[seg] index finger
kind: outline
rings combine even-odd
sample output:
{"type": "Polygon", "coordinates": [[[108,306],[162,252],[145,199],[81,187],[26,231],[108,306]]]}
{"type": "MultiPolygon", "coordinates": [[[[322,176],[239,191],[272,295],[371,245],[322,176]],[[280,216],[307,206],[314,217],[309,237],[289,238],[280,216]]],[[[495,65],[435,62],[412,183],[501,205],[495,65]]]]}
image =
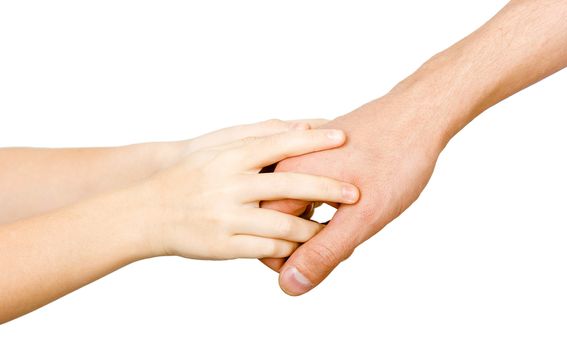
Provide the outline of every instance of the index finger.
{"type": "Polygon", "coordinates": [[[339,147],[346,141],[346,135],[342,130],[328,129],[316,129],[314,130],[296,130],[261,138],[246,139],[242,141],[241,145],[234,150],[232,155],[236,161],[244,167],[244,169],[258,171],[264,167],[278,162],[287,158],[323,150],[339,147]]]}
{"type": "MultiPolygon", "coordinates": [[[[310,240],[303,244],[290,256],[281,269],[279,281],[280,286],[285,293],[294,296],[303,294],[312,289],[325,279],[338,264],[348,258],[357,246],[383,226],[383,224],[377,228],[373,225],[368,225],[368,220],[363,219],[358,206],[341,205],[335,216],[325,228],[310,240]]],[[[277,268],[277,261],[269,261],[277,268]]]]}

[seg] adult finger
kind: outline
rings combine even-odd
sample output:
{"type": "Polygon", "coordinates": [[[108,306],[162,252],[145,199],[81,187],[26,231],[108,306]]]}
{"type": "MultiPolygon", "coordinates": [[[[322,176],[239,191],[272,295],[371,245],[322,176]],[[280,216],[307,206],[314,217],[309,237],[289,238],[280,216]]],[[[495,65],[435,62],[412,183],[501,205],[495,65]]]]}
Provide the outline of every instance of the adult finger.
{"type": "Polygon", "coordinates": [[[319,284],[341,262],[350,256],[356,247],[375,232],[371,232],[375,226],[368,224],[368,218],[364,218],[357,206],[348,206],[342,205],[328,225],[318,234],[297,249],[287,261],[281,269],[279,281],[280,286],[285,293],[294,296],[304,294],[319,284]]]}
{"type": "Polygon", "coordinates": [[[279,273],[286,260],[285,258],[261,258],[260,261],[275,272],[279,273]]]}
{"type": "Polygon", "coordinates": [[[284,200],[268,201],[262,201],[259,205],[263,208],[275,210],[285,213],[293,215],[298,216],[304,213],[309,205],[310,205],[310,201],[305,201],[293,199],[282,199],[284,200]]]}

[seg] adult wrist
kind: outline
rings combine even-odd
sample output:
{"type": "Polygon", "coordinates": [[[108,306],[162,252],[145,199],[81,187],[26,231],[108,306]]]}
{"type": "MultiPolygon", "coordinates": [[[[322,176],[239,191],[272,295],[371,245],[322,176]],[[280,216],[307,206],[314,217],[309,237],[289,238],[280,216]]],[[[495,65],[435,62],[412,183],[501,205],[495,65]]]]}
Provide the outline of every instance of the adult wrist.
{"type": "Polygon", "coordinates": [[[466,125],[495,102],[491,101],[492,92],[497,86],[491,79],[486,79],[467,62],[470,58],[463,52],[462,48],[454,47],[433,57],[407,78],[394,87],[389,94],[400,95],[410,103],[416,104],[416,112],[420,114],[418,118],[426,118],[434,137],[438,137],[441,149],[466,125]]]}

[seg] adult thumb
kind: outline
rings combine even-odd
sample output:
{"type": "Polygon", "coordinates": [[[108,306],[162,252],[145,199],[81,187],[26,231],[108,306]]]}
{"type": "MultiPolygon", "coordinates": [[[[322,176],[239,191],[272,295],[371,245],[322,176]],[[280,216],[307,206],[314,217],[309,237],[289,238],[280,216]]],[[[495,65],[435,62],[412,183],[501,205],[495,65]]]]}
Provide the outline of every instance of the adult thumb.
{"type": "Polygon", "coordinates": [[[279,280],[280,286],[285,293],[295,296],[303,294],[311,290],[326,278],[336,266],[350,256],[357,246],[370,236],[372,229],[363,219],[358,206],[348,205],[341,205],[332,220],[322,231],[298,248],[288,259],[281,270],[279,280]]]}

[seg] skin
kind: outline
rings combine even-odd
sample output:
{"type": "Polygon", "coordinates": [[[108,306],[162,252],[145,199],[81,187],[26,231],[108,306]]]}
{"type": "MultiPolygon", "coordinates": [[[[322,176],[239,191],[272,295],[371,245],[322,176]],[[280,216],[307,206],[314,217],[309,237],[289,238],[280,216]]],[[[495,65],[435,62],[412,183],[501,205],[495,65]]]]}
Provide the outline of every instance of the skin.
{"type": "Polygon", "coordinates": [[[251,136],[261,137],[283,132],[296,128],[305,129],[320,126],[328,121],[321,119],[299,120],[289,122],[273,119],[259,123],[236,126],[216,131],[193,139],[174,142],[148,143],[118,147],[98,148],[72,148],[62,149],[28,148],[0,148],[0,224],[7,223],[17,220],[45,213],[61,208],[97,194],[117,189],[145,179],[177,163],[185,157],[202,149],[213,147],[251,136]]]}
{"type": "MultiPolygon", "coordinates": [[[[448,49],[436,55],[386,95],[328,123],[325,127],[343,129],[349,139],[344,147],[285,160],[277,165],[276,172],[290,171],[328,176],[358,185],[363,195],[356,205],[341,205],[332,220],[323,231],[297,249],[289,259],[265,259],[264,263],[280,273],[280,286],[289,295],[300,295],[314,288],[342,261],[350,256],[356,247],[381,230],[414,202],[426,185],[433,172],[438,157],[451,138],[468,123],[488,108],[519,91],[567,66],[567,4],[565,0],[517,0],[511,2],[484,26],[448,49]]],[[[304,210],[305,202],[293,201],[264,202],[264,207],[297,214],[304,210]]]]}
{"type": "MultiPolygon", "coordinates": [[[[300,295],[318,284],[359,245],[403,212],[419,195],[429,180],[440,152],[457,132],[484,110],[567,65],[567,2],[563,0],[518,0],[512,2],[483,27],[452,47],[434,57],[385,96],[333,121],[324,127],[343,129],[348,139],[344,147],[315,153],[311,151],[336,147],[345,140],[319,148],[291,149],[259,159],[257,163],[239,167],[244,160],[272,148],[256,139],[223,147],[212,138],[200,143],[208,147],[192,156],[199,142],[138,146],[117,150],[70,150],[67,154],[52,150],[3,150],[0,183],[2,187],[2,222],[12,222],[0,226],[0,292],[0,323],[30,311],[131,262],[148,257],[171,254],[189,257],[219,259],[241,256],[245,257],[286,256],[301,242],[313,237],[296,250],[283,266],[284,259],[264,260],[275,269],[281,270],[280,285],[290,295],[300,295]],[[293,157],[278,164],[277,171],[331,176],[359,186],[363,193],[357,204],[342,204],[331,223],[314,236],[319,226],[287,216],[269,229],[261,224],[259,202],[264,199],[264,207],[300,215],[306,208],[306,200],[337,202],[346,184],[336,182],[335,192],[327,181],[320,189],[328,192],[307,198],[303,192],[316,187],[311,177],[273,178],[261,195],[246,198],[257,186],[244,179],[257,173],[260,167],[287,157],[293,157]],[[217,218],[214,213],[226,209],[225,204],[232,210],[246,210],[257,219],[246,223],[238,221],[239,215],[217,218]],[[230,192],[230,196],[207,201],[219,186],[230,192]],[[129,161],[123,172],[112,171],[121,158],[129,161]],[[229,172],[224,172],[231,159],[240,159],[229,172]],[[303,200],[269,202],[279,197],[303,200]],[[289,185],[286,194],[276,183],[289,185]],[[204,218],[199,227],[191,226],[204,218]]],[[[342,202],[352,203],[354,199],[343,197],[342,202]]],[[[268,210],[270,223],[275,214],[268,210]]]]}
{"type": "MultiPolygon", "coordinates": [[[[142,259],[168,255],[199,259],[217,259],[283,257],[289,256],[301,242],[305,242],[322,229],[322,225],[299,217],[260,207],[260,201],[290,198],[306,201],[326,201],[355,204],[359,196],[358,188],[350,184],[319,176],[291,173],[271,174],[259,173],[262,168],[286,158],[341,146],[345,141],[344,131],[327,129],[309,130],[310,124],[303,123],[285,124],[280,121],[247,126],[206,136],[187,148],[191,151],[174,164],[161,170],[155,168],[149,177],[121,186],[125,182],[152,172],[147,169],[129,177],[121,177],[112,184],[107,184],[107,190],[58,209],[0,226],[0,323],[6,322],[44,305],[121,267],[142,259]],[[236,141],[227,143],[216,142],[230,134],[236,141]]],[[[78,181],[67,187],[60,181],[54,188],[69,191],[66,198],[76,198],[88,191],[75,192],[80,186],[78,181]]],[[[64,203],[55,199],[33,209],[38,212],[64,203]]],[[[60,164],[70,164],[62,153],[57,159],[60,164]]],[[[106,150],[112,165],[117,156],[106,150]]],[[[20,208],[15,217],[25,215],[20,208]]],[[[84,165],[94,171],[99,167],[84,165]]],[[[134,169],[145,168],[139,164],[134,169]]],[[[7,190],[10,183],[3,183],[7,190]]],[[[19,185],[25,189],[24,181],[19,185]]]]}

